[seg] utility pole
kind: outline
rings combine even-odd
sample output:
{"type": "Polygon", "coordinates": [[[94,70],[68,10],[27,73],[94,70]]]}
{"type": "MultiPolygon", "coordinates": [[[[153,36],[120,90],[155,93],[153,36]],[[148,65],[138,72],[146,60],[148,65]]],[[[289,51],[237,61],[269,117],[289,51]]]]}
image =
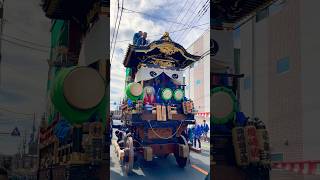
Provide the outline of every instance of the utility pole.
{"type": "Polygon", "coordinates": [[[33,116],[33,121],[32,134],[32,138],[31,136],[32,140],[32,143],[36,142],[35,141],[35,133],[36,129],[35,124],[36,114],[34,111],[33,116]]]}
{"type": "Polygon", "coordinates": [[[23,157],[26,153],[26,141],[27,131],[25,128],[23,138],[23,145],[22,143],[23,147],[23,153],[22,151],[23,157]]]}
{"type": "Polygon", "coordinates": [[[4,11],[4,0],[0,0],[0,89],[1,87],[2,77],[1,73],[2,74],[1,68],[2,54],[2,37],[4,22],[4,17],[3,19],[4,11]]]}

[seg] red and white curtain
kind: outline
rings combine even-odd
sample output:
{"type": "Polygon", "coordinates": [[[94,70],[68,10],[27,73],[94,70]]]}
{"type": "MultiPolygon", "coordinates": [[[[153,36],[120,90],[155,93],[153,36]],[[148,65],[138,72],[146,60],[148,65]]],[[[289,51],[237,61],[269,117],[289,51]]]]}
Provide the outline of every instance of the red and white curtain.
{"type": "Polygon", "coordinates": [[[302,161],[300,162],[281,162],[273,163],[272,166],[273,169],[281,169],[285,170],[302,174],[311,175],[320,175],[320,161],[302,161]]]}
{"type": "Polygon", "coordinates": [[[197,114],[197,116],[206,117],[210,117],[210,112],[197,112],[196,116],[197,114]]]}

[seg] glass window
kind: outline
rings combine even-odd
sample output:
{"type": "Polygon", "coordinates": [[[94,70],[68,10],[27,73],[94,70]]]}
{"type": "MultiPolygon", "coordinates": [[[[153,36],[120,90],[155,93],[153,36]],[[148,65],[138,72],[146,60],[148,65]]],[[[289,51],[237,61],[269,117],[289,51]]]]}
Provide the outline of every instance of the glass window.
{"type": "Polygon", "coordinates": [[[251,78],[249,77],[245,77],[244,82],[244,88],[245,90],[250,89],[251,85],[251,78]]]}
{"type": "Polygon", "coordinates": [[[277,72],[278,74],[287,72],[288,71],[289,71],[290,66],[289,62],[289,58],[287,57],[280,59],[277,61],[277,72]]]}
{"type": "Polygon", "coordinates": [[[196,80],[196,85],[200,85],[201,81],[200,80],[196,80]]]}
{"type": "Polygon", "coordinates": [[[279,162],[283,161],[284,157],[283,159],[283,153],[273,153],[275,154],[271,154],[271,161],[274,162],[279,162]]]}

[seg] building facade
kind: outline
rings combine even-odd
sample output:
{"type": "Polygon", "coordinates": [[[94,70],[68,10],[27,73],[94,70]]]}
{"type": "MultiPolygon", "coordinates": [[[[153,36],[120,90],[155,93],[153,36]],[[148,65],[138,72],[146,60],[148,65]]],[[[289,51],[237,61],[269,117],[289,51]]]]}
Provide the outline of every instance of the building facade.
{"type": "MultiPolygon", "coordinates": [[[[241,110],[252,117],[258,117],[265,122],[270,133],[271,149],[273,162],[284,161],[288,162],[297,161],[320,160],[320,139],[318,138],[318,115],[320,111],[319,97],[320,85],[315,81],[317,69],[320,65],[320,61],[317,60],[317,48],[320,47],[320,27],[317,23],[317,9],[320,5],[320,1],[314,0],[281,0],[268,7],[260,11],[250,20],[241,26],[239,39],[240,41],[240,59],[238,67],[240,73],[245,75],[240,84],[240,98],[241,110]]],[[[320,177],[300,175],[296,173],[292,173],[277,171],[272,171],[272,178],[277,180],[286,179],[291,180],[316,179],[320,177]]]]}
{"type": "Polygon", "coordinates": [[[204,34],[195,41],[191,46],[187,48],[187,51],[192,54],[203,56],[199,61],[195,63],[189,68],[185,69],[185,81],[186,87],[185,94],[187,98],[191,98],[194,102],[194,105],[198,113],[196,117],[198,123],[203,123],[203,120],[206,120],[209,125],[210,123],[209,117],[210,113],[210,42],[209,44],[210,36],[210,30],[206,30],[204,34]]]}

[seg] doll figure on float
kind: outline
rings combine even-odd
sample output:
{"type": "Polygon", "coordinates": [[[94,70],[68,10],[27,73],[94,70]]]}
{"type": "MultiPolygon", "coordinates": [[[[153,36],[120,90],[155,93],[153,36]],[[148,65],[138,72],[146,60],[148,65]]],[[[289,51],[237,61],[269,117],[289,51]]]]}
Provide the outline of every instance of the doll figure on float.
{"type": "Polygon", "coordinates": [[[144,100],[143,98],[144,105],[148,105],[152,106],[155,102],[155,89],[151,86],[146,86],[144,89],[144,100]]]}

